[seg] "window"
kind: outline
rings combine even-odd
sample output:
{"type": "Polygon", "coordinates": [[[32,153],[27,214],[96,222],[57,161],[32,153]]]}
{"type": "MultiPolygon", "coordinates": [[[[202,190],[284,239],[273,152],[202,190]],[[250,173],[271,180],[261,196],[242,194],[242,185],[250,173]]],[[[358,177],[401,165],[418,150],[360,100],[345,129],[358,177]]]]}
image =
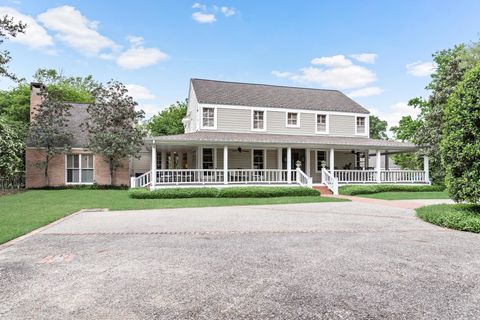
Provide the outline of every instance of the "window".
{"type": "Polygon", "coordinates": [[[287,113],[287,127],[299,127],[299,115],[298,113],[288,112],[287,113]]]}
{"type": "Polygon", "coordinates": [[[366,124],[365,126],[366,118],[364,117],[357,117],[356,120],[356,133],[359,134],[365,134],[366,132],[366,124]]]}
{"type": "Polygon", "coordinates": [[[203,154],[203,169],[214,169],[214,153],[212,148],[204,148],[203,151],[202,156],[203,154]]]}
{"type": "Polygon", "coordinates": [[[327,115],[323,114],[317,114],[317,120],[316,129],[317,133],[327,133],[327,115]]]}
{"type": "Polygon", "coordinates": [[[77,154],[73,155],[66,155],[66,183],[73,184],[89,184],[94,183],[93,172],[93,155],[81,154],[77,154]]]}
{"type": "Polygon", "coordinates": [[[253,150],[253,169],[264,169],[264,150],[253,150]]]}
{"type": "Polygon", "coordinates": [[[205,128],[215,128],[215,108],[208,107],[204,107],[202,111],[202,127],[205,128]]]}
{"type": "Polygon", "coordinates": [[[156,168],[159,169],[163,169],[162,166],[162,152],[157,152],[156,155],[156,168]]]}
{"type": "Polygon", "coordinates": [[[320,151],[316,151],[316,170],[317,172],[321,172],[322,168],[322,164],[325,164],[326,166],[327,160],[327,153],[326,151],[322,151],[318,150],[320,151]]]}
{"type": "Polygon", "coordinates": [[[252,118],[253,116],[252,123],[252,129],[255,130],[265,130],[265,111],[257,110],[253,110],[252,118]]]}

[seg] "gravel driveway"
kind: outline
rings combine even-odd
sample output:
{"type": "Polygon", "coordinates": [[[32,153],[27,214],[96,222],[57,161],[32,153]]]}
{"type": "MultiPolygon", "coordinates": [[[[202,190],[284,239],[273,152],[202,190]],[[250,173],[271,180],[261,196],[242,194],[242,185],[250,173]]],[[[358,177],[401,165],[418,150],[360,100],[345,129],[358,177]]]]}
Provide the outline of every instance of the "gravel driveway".
{"type": "Polygon", "coordinates": [[[416,218],[412,210],[364,203],[330,203],[111,212],[85,212],[79,213],[9,246],[0,247],[0,319],[153,319],[419,319],[480,319],[480,235],[447,230],[426,223],[416,218]]]}

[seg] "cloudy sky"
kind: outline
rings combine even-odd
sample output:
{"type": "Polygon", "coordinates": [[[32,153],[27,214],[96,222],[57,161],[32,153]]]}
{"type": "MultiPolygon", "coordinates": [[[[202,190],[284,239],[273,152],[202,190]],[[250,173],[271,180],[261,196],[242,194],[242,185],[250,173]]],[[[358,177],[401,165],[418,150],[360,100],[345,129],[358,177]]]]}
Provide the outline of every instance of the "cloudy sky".
{"type": "MultiPolygon", "coordinates": [[[[339,89],[394,126],[402,115],[416,113],[405,104],[410,98],[427,94],[423,89],[435,67],[430,56],[433,52],[460,43],[478,39],[480,28],[480,1],[459,0],[455,1],[430,0],[366,1],[256,1],[143,1],[98,1],[0,0],[0,15],[8,14],[28,24],[26,33],[1,45],[12,52],[11,70],[29,80],[37,68],[59,68],[67,75],[92,75],[101,82],[114,78],[128,85],[131,93],[149,115],[178,100],[182,100],[187,97],[189,80],[193,77],[224,80],[334,89],[339,89]]],[[[12,83],[0,78],[0,89],[8,88],[12,83]]]]}

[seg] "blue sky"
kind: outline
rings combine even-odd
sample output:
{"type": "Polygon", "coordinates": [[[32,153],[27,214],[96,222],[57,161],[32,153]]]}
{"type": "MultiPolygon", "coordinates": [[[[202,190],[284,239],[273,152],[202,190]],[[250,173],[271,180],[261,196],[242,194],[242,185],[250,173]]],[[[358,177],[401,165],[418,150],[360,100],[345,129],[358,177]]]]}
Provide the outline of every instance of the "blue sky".
{"type": "MultiPolygon", "coordinates": [[[[101,82],[113,78],[129,85],[132,93],[148,114],[159,111],[167,105],[187,97],[189,80],[193,77],[235,81],[334,89],[339,89],[376,114],[394,124],[403,114],[416,114],[406,103],[410,98],[425,94],[424,87],[434,66],[430,57],[433,52],[459,43],[478,40],[480,25],[480,1],[444,1],[438,0],[416,1],[215,1],[68,1],[0,0],[0,14],[8,13],[28,23],[27,35],[1,45],[11,51],[13,58],[10,69],[20,76],[30,79],[35,70],[42,67],[62,69],[66,75],[92,75],[101,82]]],[[[1,78],[0,88],[8,88],[13,83],[1,78]]]]}

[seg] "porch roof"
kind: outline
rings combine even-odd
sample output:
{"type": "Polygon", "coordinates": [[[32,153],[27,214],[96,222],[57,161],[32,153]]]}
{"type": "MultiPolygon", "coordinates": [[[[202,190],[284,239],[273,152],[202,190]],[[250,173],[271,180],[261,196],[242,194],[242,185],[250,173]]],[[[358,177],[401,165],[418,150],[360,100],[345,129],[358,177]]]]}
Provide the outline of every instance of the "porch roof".
{"type": "Polygon", "coordinates": [[[376,149],[382,149],[392,151],[416,151],[419,147],[414,144],[389,140],[372,139],[363,137],[345,137],[323,136],[290,135],[276,134],[249,133],[214,132],[202,131],[197,132],[175,135],[144,138],[146,142],[151,144],[154,140],[156,144],[169,145],[180,145],[203,146],[207,145],[224,146],[238,146],[281,147],[322,148],[329,147],[344,149],[363,149],[367,148],[376,149]]]}

